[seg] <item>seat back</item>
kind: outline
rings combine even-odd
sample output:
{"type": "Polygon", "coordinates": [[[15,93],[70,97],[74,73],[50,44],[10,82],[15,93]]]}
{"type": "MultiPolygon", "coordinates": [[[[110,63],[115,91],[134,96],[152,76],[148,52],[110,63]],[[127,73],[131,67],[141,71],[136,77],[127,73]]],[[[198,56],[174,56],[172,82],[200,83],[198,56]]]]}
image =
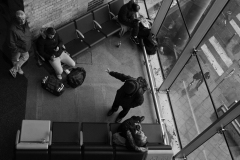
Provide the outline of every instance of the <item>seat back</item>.
{"type": "Polygon", "coordinates": [[[162,132],[160,124],[152,124],[142,123],[144,124],[140,124],[142,125],[142,129],[146,136],[147,136],[147,140],[149,144],[163,144],[164,142],[164,140],[162,136],[162,132]]]}
{"type": "Polygon", "coordinates": [[[116,133],[120,125],[120,123],[110,123],[110,130],[112,133],[112,134],[116,133]]]}
{"type": "Polygon", "coordinates": [[[70,23],[58,29],[57,30],[58,35],[59,33],[60,38],[62,38],[64,44],[68,43],[68,42],[72,41],[72,40],[77,38],[77,36],[74,22],[70,22],[70,23]]]}
{"type": "Polygon", "coordinates": [[[110,20],[109,7],[108,5],[105,5],[93,11],[94,17],[95,20],[100,24],[101,24],[110,20]]]}
{"type": "Polygon", "coordinates": [[[107,123],[96,123],[86,122],[82,122],[83,141],[83,144],[88,144],[86,143],[95,144],[110,144],[109,137],[109,127],[107,123]]]}
{"type": "Polygon", "coordinates": [[[94,29],[93,18],[93,12],[92,14],[91,12],[75,20],[76,26],[79,31],[83,34],[84,34],[89,31],[93,29],[94,29]]]}
{"type": "Polygon", "coordinates": [[[118,15],[118,13],[120,9],[124,4],[124,0],[116,0],[109,3],[110,10],[114,15],[118,15]]]}

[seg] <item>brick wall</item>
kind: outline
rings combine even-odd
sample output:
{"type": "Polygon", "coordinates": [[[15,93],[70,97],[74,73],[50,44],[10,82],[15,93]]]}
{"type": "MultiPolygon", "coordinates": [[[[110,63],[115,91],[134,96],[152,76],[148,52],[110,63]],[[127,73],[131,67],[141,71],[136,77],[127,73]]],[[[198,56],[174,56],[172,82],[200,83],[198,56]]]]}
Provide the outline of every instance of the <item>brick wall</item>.
{"type": "MultiPolygon", "coordinates": [[[[38,35],[41,28],[47,26],[59,27],[63,25],[76,18],[81,16],[87,12],[88,3],[92,1],[93,0],[23,0],[24,8],[24,10],[28,18],[29,24],[34,36],[38,35]]],[[[111,1],[112,0],[104,0],[103,3],[104,4],[111,1]]]]}

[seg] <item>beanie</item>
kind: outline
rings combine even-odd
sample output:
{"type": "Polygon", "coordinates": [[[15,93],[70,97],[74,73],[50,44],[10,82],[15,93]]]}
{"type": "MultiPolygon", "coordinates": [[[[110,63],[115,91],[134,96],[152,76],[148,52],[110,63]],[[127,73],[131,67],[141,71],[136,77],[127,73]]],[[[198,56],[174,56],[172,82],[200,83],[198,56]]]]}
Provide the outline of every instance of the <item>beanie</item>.
{"type": "Polygon", "coordinates": [[[126,81],[124,85],[123,84],[123,89],[126,94],[130,94],[134,93],[137,88],[136,84],[137,85],[134,81],[126,81]]]}

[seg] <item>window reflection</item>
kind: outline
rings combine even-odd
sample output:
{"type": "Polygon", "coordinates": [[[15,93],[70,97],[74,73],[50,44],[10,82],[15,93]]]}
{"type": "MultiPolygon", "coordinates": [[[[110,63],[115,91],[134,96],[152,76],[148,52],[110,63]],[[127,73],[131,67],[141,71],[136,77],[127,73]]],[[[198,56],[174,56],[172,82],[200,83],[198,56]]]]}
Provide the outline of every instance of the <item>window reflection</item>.
{"type": "Polygon", "coordinates": [[[189,155],[187,157],[188,160],[197,160],[195,159],[204,160],[232,160],[225,140],[224,139],[223,135],[217,133],[197,149],[189,155]]]}
{"type": "Polygon", "coordinates": [[[154,20],[161,5],[163,0],[145,0],[149,16],[150,19],[154,20]]]}
{"type": "Polygon", "coordinates": [[[179,133],[181,143],[183,147],[185,146],[210,125],[217,119],[215,111],[207,90],[205,82],[210,79],[211,75],[209,71],[204,71],[203,75],[198,64],[196,57],[192,57],[173,84],[170,90],[169,94],[172,105],[173,111],[176,121],[177,126],[179,133]]]}

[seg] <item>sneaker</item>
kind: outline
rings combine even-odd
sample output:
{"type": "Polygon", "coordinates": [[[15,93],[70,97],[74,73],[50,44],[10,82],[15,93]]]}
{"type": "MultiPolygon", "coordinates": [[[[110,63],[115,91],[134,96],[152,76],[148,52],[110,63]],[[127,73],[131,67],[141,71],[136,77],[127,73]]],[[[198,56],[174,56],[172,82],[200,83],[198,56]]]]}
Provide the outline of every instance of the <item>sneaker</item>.
{"type": "Polygon", "coordinates": [[[115,121],[115,123],[120,123],[122,120],[122,118],[117,118],[115,121]]]}
{"type": "Polygon", "coordinates": [[[57,75],[57,78],[60,80],[62,80],[62,76],[61,75],[57,75]]]}
{"type": "Polygon", "coordinates": [[[111,116],[114,112],[115,111],[109,110],[107,114],[107,116],[111,116]]]}
{"type": "Polygon", "coordinates": [[[70,71],[69,69],[65,69],[64,71],[67,75],[68,73],[69,75],[70,71]]]}
{"type": "Polygon", "coordinates": [[[22,69],[20,68],[19,67],[18,72],[19,74],[23,75],[24,73],[22,69]]]}
{"type": "Polygon", "coordinates": [[[16,78],[17,72],[17,71],[14,67],[9,70],[11,74],[14,78],[16,78]]]}
{"type": "Polygon", "coordinates": [[[146,116],[141,116],[140,119],[140,124],[143,120],[144,122],[145,117],[146,116]]]}
{"type": "Polygon", "coordinates": [[[135,38],[131,36],[130,38],[133,42],[134,43],[138,45],[139,43],[139,42],[138,38],[135,38]]]}

